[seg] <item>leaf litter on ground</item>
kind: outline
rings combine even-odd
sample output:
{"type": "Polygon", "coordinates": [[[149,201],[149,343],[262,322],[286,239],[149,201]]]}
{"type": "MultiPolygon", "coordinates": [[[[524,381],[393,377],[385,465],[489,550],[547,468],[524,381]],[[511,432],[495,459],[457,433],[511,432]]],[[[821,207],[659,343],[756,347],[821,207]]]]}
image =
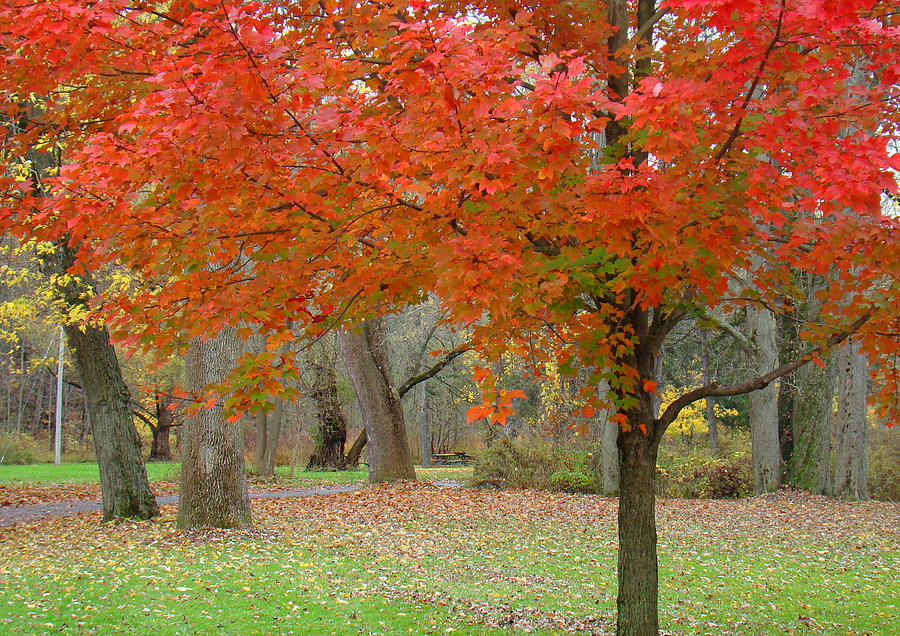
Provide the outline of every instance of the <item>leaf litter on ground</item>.
{"type": "MultiPolygon", "coordinates": [[[[393,607],[418,607],[381,620],[388,634],[409,611],[421,611],[434,631],[495,629],[503,633],[611,633],[614,629],[616,500],[598,496],[529,491],[459,489],[405,482],[307,498],[253,500],[254,527],[241,530],[176,530],[174,523],[175,506],[165,506],[155,521],[99,523],[99,514],[25,522],[0,530],[0,588],[12,591],[37,580],[53,594],[76,594],[83,604],[130,607],[130,597],[109,601],[117,593],[136,594],[135,603],[149,603],[140,581],[153,588],[165,586],[172,598],[151,610],[176,615],[213,593],[212,608],[226,602],[223,590],[249,598],[253,616],[280,602],[272,589],[286,586],[296,597],[340,613],[339,607],[351,604],[358,619],[377,598],[393,607]]],[[[891,579],[900,562],[900,505],[875,502],[850,503],[783,489],[775,494],[734,501],[659,500],[662,622],[671,633],[889,633],[878,628],[898,620],[896,587],[876,591],[869,617],[861,610],[842,610],[802,595],[783,581],[814,568],[818,577],[810,597],[820,592],[860,603],[859,596],[891,579]]],[[[49,599],[46,614],[64,601],[49,599]]]]}

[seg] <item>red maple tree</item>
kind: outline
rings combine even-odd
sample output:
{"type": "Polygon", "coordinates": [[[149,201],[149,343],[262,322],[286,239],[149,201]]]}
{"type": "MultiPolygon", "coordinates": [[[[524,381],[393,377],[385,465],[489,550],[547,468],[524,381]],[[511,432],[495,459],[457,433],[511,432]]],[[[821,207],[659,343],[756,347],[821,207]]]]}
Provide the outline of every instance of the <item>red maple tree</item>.
{"type": "MultiPolygon", "coordinates": [[[[36,200],[20,185],[28,169],[22,162],[3,179],[5,224],[43,239],[72,241],[86,266],[124,262],[146,283],[128,296],[106,298],[106,316],[120,327],[119,338],[139,347],[177,346],[226,324],[259,325],[271,333],[269,351],[253,360],[254,390],[279,391],[278,375],[291,371],[289,358],[274,353],[287,338],[286,322],[302,323],[315,335],[335,323],[390,311],[435,292],[457,323],[470,324],[484,354],[509,349],[535,362],[554,356],[562,369],[587,368],[611,385],[621,427],[619,633],[656,633],[657,584],[653,486],[658,443],[679,409],[696,399],[757,389],[852,335],[875,363],[884,409],[898,393],[898,333],[900,329],[900,222],[881,213],[881,194],[895,192],[899,26],[893,2],[872,0],[696,0],[577,2],[242,2],[202,0],[168,4],[121,0],[30,2],[10,0],[0,10],[0,80],[7,133],[3,148],[7,165],[37,143],[57,147],[61,158],[53,196],[36,200]],[[736,386],[707,385],[678,399],[660,415],[653,410],[654,366],[669,330],[686,318],[749,304],[789,307],[796,293],[789,276],[798,271],[830,276],[819,323],[805,328],[809,349],[771,373],[736,386]]],[[[512,396],[496,391],[486,373],[484,410],[507,407],[512,396]]]]}

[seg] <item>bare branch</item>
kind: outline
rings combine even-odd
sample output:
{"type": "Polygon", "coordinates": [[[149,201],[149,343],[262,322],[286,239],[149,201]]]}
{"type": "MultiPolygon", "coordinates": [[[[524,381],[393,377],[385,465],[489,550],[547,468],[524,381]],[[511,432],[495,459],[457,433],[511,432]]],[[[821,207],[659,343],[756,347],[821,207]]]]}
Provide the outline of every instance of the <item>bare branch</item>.
{"type": "Polygon", "coordinates": [[[452,362],[456,358],[470,350],[470,344],[466,343],[454,349],[446,354],[443,358],[428,369],[407,379],[402,386],[397,390],[400,397],[404,395],[411,389],[418,384],[436,375],[452,362]]]}
{"type": "Polygon", "coordinates": [[[845,330],[835,333],[822,344],[812,349],[793,361],[780,366],[766,374],[742,383],[721,387],[715,382],[693,390],[683,395],[670,404],[659,418],[654,423],[654,433],[657,437],[661,437],[665,430],[674,420],[683,408],[697,400],[709,397],[740,395],[764,388],[777,379],[792,372],[810,361],[816,356],[841,343],[861,328],[873,315],[871,309],[862,315],[845,330]]]}

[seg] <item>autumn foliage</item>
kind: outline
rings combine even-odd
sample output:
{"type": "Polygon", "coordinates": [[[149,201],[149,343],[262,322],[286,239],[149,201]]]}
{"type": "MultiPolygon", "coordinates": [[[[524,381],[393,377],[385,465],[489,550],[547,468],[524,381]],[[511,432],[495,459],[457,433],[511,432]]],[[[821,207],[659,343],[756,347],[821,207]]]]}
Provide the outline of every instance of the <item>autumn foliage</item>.
{"type": "Polygon", "coordinates": [[[437,292],[458,322],[477,322],[481,343],[522,342],[519,353],[540,359],[550,350],[566,365],[588,365],[607,375],[626,410],[637,373],[629,358],[643,339],[628,314],[649,311],[659,320],[712,306],[790,302],[789,268],[831,276],[822,325],[809,326],[813,341],[871,313],[862,331],[867,352],[878,359],[885,394],[897,394],[898,220],[881,216],[881,192],[897,192],[889,143],[896,133],[897,25],[889,3],[872,1],[669,1],[655,24],[656,46],[632,38],[611,58],[606,44],[613,33],[602,3],[534,3],[527,12],[514,3],[217,2],[157,3],[111,1],[6,2],[0,17],[6,162],[39,145],[59,154],[53,197],[35,200],[25,163],[4,179],[5,225],[52,239],[67,234],[91,266],[122,261],[142,275],[143,287],[107,300],[106,310],[126,342],[145,347],[179,346],[226,323],[261,326],[273,334],[255,387],[277,392],[276,377],[292,363],[276,353],[290,319],[319,334],[337,316],[352,318],[414,302],[428,289],[437,292]],[[629,92],[621,96],[611,88],[624,74],[629,92]]]}

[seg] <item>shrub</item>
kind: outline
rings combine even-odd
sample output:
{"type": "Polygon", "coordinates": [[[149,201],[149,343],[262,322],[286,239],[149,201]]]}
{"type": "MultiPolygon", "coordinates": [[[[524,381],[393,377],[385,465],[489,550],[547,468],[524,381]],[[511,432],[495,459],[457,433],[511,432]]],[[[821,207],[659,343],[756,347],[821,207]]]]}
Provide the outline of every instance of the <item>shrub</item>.
{"type": "Polygon", "coordinates": [[[688,450],[678,447],[665,449],[661,454],[657,471],[657,495],[679,498],[737,498],[751,495],[753,491],[752,465],[749,453],[743,450],[734,452],[729,456],[721,457],[711,457],[708,448],[693,448],[688,450]]]}
{"type": "Polygon", "coordinates": [[[870,496],[874,499],[888,501],[900,501],[900,428],[895,427],[889,430],[882,426],[873,437],[868,462],[867,480],[870,496]]]}
{"type": "Polygon", "coordinates": [[[553,489],[565,492],[580,493],[596,493],[600,492],[600,484],[595,474],[591,473],[571,471],[557,471],[551,475],[550,479],[553,489]]]}
{"type": "Polygon", "coordinates": [[[554,458],[552,450],[547,442],[537,439],[527,441],[521,438],[496,440],[476,458],[473,482],[475,486],[502,486],[518,488],[551,489],[551,475],[559,469],[554,458]]]}
{"type": "MultiPolygon", "coordinates": [[[[29,435],[17,435],[10,433],[0,433],[0,456],[3,464],[26,464],[49,463],[54,461],[54,451],[49,440],[45,435],[37,440],[29,435]]],[[[63,433],[63,446],[62,461],[66,463],[85,462],[95,461],[95,454],[90,437],[82,442],[76,437],[63,433]]]]}
{"type": "Polygon", "coordinates": [[[477,456],[473,481],[475,486],[496,486],[564,491],[569,492],[592,493],[599,492],[599,485],[591,465],[591,455],[584,451],[553,446],[546,440],[536,437],[496,440],[477,456]]]}

